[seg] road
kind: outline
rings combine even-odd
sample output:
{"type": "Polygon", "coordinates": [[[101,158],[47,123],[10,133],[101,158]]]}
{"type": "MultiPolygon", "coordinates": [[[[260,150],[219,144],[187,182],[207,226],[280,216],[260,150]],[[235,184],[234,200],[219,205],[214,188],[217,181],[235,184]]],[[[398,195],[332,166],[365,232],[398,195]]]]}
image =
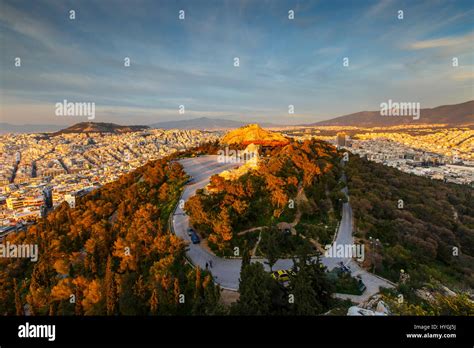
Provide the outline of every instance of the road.
{"type": "MultiPolygon", "coordinates": [[[[193,264],[204,269],[211,259],[213,267],[210,269],[216,282],[223,288],[231,290],[238,290],[241,265],[241,259],[233,259],[221,258],[210,253],[199,244],[192,244],[187,232],[189,225],[189,218],[178,204],[172,220],[174,234],[189,242],[189,248],[187,256],[193,264]]],[[[209,182],[210,176],[237,167],[235,163],[219,163],[216,156],[210,155],[179,160],[187,174],[193,177],[194,181],[185,187],[181,198],[185,201],[195,194],[196,190],[205,187],[209,182]]],[[[360,275],[367,288],[362,296],[352,296],[351,299],[355,302],[361,301],[378,292],[380,286],[392,288],[393,284],[362,269],[350,258],[323,257],[320,261],[330,270],[337,266],[341,261],[348,265],[355,275],[360,275]]],[[[352,210],[349,202],[343,204],[342,218],[335,241],[337,245],[353,244],[352,231],[352,210]]],[[[290,269],[293,265],[293,261],[289,259],[279,259],[272,269],[290,269]]],[[[252,262],[261,262],[268,272],[269,268],[264,259],[252,259],[252,262]]],[[[346,296],[342,294],[338,297],[346,296]]]]}

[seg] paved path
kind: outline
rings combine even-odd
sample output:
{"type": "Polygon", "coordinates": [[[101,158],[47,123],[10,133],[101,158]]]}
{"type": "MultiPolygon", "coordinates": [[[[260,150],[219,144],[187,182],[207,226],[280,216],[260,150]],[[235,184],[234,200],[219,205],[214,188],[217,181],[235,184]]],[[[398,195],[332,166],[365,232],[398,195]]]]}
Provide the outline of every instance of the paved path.
{"type": "MultiPolygon", "coordinates": [[[[216,282],[223,288],[234,290],[238,289],[241,264],[241,259],[227,259],[213,255],[198,244],[192,244],[187,232],[189,225],[189,218],[178,204],[172,220],[173,230],[178,236],[189,242],[189,248],[187,256],[193,264],[204,269],[211,259],[213,266],[211,271],[216,282]]],[[[216,156],[210,155],[179,160],[187,174],[193,177],[194,181],[185,187],[182,197],[185,201],[195,194],[196,190],[205,187],[209,182],[210,177],[223,171],[231,169],[238,165],[231,163],[219,163],[216,156]]],[[[360,302],[379,291],[379,286],[392,287],[391,283],[360,268],[354,261],[349,258],[321,257],[321,262],[330,270],[337,266],[341,261],[348,265],[355,275],[360,275],[367,288],[362,296],[350,296],[355,302],[360,302]]],[[[342,218],[335,241],[338,244],[352,244],[352,210],[349,202],[343,204],[342,218]]],[[[291,268],[293,264],[292,259],[279,259],[273,267],[274,270],[291,268]]],[[[269,268],[264,259],[252,259],[252,262],[261,262],[268,272],[269,268]]]]}

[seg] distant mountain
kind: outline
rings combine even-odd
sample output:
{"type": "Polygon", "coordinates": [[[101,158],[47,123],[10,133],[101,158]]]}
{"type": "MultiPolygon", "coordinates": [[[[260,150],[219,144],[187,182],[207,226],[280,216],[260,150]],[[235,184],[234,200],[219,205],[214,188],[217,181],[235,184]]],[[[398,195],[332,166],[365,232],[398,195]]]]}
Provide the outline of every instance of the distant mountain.
{"type": "Polygon", "coordinates": [[[279,133],[275,132],[268,131],[262,128],[256,124],[249,124],[249,125],[233,130],[229,132],[222,138],[221,143],[226,144],[239,144],[246,145],[253,144],[267,146],[279,146],[288,144],[289,140],[279,133]]]}
{"type": "MultiPolygon", "coordinates": [[[[188,129],[211,130],[221,130],[238,128],[244,126],[246,122],[230,120],[222,119],[213,119],[204,117],[186,120],[172,121],[154,123],[149,126],[153,128],[166,129],[188,129]]],[[[269,127],[276,126],[269,123],[260,123],[264,127],[269,127]]]]}
{"type": "Polygon", "coordinates": [[[131,132],[141,131],[150,128],[147,126],[143,126],[139,125],[135,126],[125,126],[119,125],[112,123],[88,122],[82,122],[61,130],[53,134],[56,135],[70,133],[113,133],[117,134],[131,132]]]}
{"type": "Polygon", "coordinates": [[[11,133],[35,133],[54,132],[60,130],[63,126],[53,125],[15,125],[7,123],[0,123],[0,134],[11,133]]]}
{"type": "Polygon", "coordinates": [[[307,126],[361,126],[365,127],[392,126],[408,124],[447,124],[452,126],[467,125],[474,125],[474,100],[463,103],[451,105],[445,105],[433,108],[421,109],[419,119],[414,121],[413,117],[405,116],[381,116],[380,111],[367,111],[359,112],[343,116],[337,117],[333,119],[310,124],[307,126]]]}

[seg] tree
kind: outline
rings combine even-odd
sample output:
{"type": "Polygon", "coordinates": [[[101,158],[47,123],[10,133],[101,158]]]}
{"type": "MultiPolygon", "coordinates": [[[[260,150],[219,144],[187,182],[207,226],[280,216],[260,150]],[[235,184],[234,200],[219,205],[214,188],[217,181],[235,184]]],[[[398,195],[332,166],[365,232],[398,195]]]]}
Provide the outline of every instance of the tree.
{"type": "Polygon", "coordinates": [[[297,271],[295,275],[290,281],[291,294],[294,294],[294,303],[292,307],[293,314],[300,315],[315,315],[320,314],[329,309],[332,300],[331,296],[333,289],[326,276],[325,267],[320,263],[319,258],[314,261],[309,257],[306,249],[300,249],[298,259],[295,263],[294,267],[297,271]]]}
{"type": "Polygon", "coordinates": [[[107,260],[105,278],[105,289],[106,299],[107,315],[112,315],[116,314],[117,294],[116,286],[114,277],[116,276],[112,270],[112,258],[110,254],[107,260]]]}
{"type": "Polygon", "coordinates": [[[220,302],[220,291],[221,291],[219,286],[213,283],[212,277],[209,273],[205,278],[203,282],[204,293],[203,296],[204,301],[203,304],[203,309],[204,315],[219,315],[226,314],[226,310],[220,302]]]}
{"type": "MultiPolygon", "coordinates": [[[[142,303],[135,290],[137,279],[137,274],[128,272],[123,274],[118,278],[120,291],[119,293],[118,306],[120,309],[120,315],[142,315],[148,313],[148,307],[147,303],[142,303]],[[146,305],[144,310],[143,305],[146,305]]],[[[158,298],[160,300],[159,295],[158,298]]]]}
{"type": "Polygon", "coordinates": [[[242,258],[241,268],[243,268],[246,266],[250,265],[251,261],[251,258],[250,249],[248,245],[247,240],[245,240],[244,243],[242,258]]]}
{"type": "Polygon", "coordinates": [[[280,256],[281,252],[280,244],[281,242],[281,233],[277,227],[273,226],[268,229],[268,230],[264,232],[261,240],[259,246],[267,259],[266,263],[269,265],[271,272],[273,266],[278,260],[280,256]]]}
{"type": "Polygon", "coordinates": [[[150,311],[152,315],[157,315],[158,313],[158,299],[157,290],[158,289],[154,288],[150,299],[150,311]]]}
{"type": "Polygon", "coordinates": [[[239,286],[239,290],[240,296],[236,303],[234,303],[231,309],[231,314],[242,315],[268,315],[272,314],[272,298],[277,286],[275,281],[271,278],[269,274],[265,272],[263,265],[257,262],[243,267],[241,270],[239,286]]]}
{"type": "Polygon", "coordinates": [[[311,277],[309,270],[305,267],[297,273],[295,277],[292,278],[291,283],[291,293],[294,297],[293,314],[300,315],[316,315],[322,312],[322,307],[317,297],[317,294],[313,286],[312,282],[307,281],[311,277]]]}
{"type": "Polygon", "coordinates": [[[180,287],[179,280],[180,279],[176,278],[174,280],[173,290],[174,294],[174,300],[177,305],[179,305],[179,303],[181,292],[180,287]]]}
{"type": "Polygon", "coordinates": [[[23,308],[20,295],[19,287],[15,278],[13,279],[14,283],[14,291],[15,301],[16,315],[18,316],[22,316],[23,314],[23,308]]]}
{"type": "MultiPolygon", "coordinates": [[[[188,268],[185,264],[185,243],[178,237],[165,231],[163,221],[167,221],[186,178],[182,165],[171,161],[178,155],[172,155],[167,158],[153,161],[82,197],[77,198],[75,209],[70,209],[67,203],[62,204],[26,232],[21,232],[7,236],[12,244],[37,244],[41,252],[40,259],[34,264],[18,260],[0,259],[0,312],[7,314],[22,313],[25,303],[32,315],[62,314],[91,315],[144,315],[148,313],[178,314],[191,314],[192,294],[195,279],[186,275],[188,268]],[[190,295],[189,303],[176,305],[181,293],[190,295]]],[[[198,285],[200,299],[210,297],[205,310],[211,312],[217,295],[211,283],[206,289],[198,285]]],[[[225,243],[230,222],[223,218],[224,224],[220,229],[225,243]]]]}
{"type": "Polygon", "coordinates": [[[82,305],[84,309],[84,315],[97,315],[101,313],[102,309],[100,306],[100,302],[102,298],[100,288],[100,283],[96,278],[89,283],[87,288],[84,292],[84,298],[82,301],[82,305]]]}
{"type": "Polygon", "coordinates": [[[229,214],[225,208],[220,213],[217,220],[213,223],[214,230],[212,234],[208,238],[209,242],[215,244],[219,251],[223,251],[228,247],[233,236],[232,231],[231,223],[229,214]]]}

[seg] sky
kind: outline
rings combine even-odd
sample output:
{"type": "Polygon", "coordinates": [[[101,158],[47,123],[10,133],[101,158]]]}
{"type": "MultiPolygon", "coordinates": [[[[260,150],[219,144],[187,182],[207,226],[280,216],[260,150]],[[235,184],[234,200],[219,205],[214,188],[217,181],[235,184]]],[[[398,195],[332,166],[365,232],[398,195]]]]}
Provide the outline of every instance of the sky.
{"type": "Polygon", "coordinates": [[[125,124],[144,124],[204,117],[283,124],[298,124],[319,121],[354,112],[379,109],[381,103],[389,101],[419,102],[422,108],[463,102],[474,99],[474,0],[440,1],[298,0],[192,0],[120,1],[116,0],[44,1],[0,0],[0,121],[15,124],[44,124],[67,125],[87,120],[87,117],[56,116],[55,105],[59,102],[95,103],[95,121],[125,124]],[[185,10],[185,20],[179,20],[179,10],[185,10]],[[287,18],[290,10],[294,10],[294,20],[287,18]],[[15,66],[15,58],[21,58],[21,66],[15,66]],[[75,20],[70,19],[70,10],[75,10],[75,20]],[[130,59],[130,67],[124,66],[126,56],[130,59]],[[294,114],[288,113],[289,105],[294,105],[294,114]],[[458,59],[458,67],[453,67],[453,57],[458,59]],[[179,105],[184,105],[184,114],[179,113],[179,105]],[[235,58],[239,58],[239,67],[234,66],[235,58]],[[349,65],[342,64],[347,56],[349,65]],[[398,18],[401,9],[404,19],[398,18]]]}

